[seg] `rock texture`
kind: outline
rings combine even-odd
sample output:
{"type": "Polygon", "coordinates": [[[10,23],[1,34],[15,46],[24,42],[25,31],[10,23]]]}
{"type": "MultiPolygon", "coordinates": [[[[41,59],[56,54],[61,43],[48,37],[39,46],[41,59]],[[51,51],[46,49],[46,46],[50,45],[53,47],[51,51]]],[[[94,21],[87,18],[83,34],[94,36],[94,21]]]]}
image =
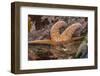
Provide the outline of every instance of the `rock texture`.
{"type": "MultiPolygon", "coordinates": [[[[66,25],[64,27],[60,28],[59,34],[60,33],[61,33],[67,28],[74,23],[78,22],[79,23],[82,25],[82,28],[80,28],[75,31],[74,32],[72,36],[73,37],[82,37],[80,38],[75,40],[69,43],[63,44],[63,47],[62,44],[57,45],[59,46],[53,47],[52,45],[36,44],[31,44],[33,45],[28,44],[28,56],[29,60],[43,60],[58,59],[67,59],[71,58],[69,59],[74,58],[85,58],[87,57],[87,53],[84,52],[88,52],[87,48],[88,48],[88,45],[85,46],[87,47],[82,47],[82,48],[86,48],[85,51],[82,51],[83,53],[82,52],[80,56],[76,56],[77,52],[78,52],[80,47],[82,43],[82,42],[86,40],[88,29],[87,31],[88,27],[88,18],[86,17],[73,17],[65,16],[67,17],[63,16],[50,16],[34,15],[30,15],[28,16],[30,20],[29,19],[28,28],[29,28],[28,31],[29,29],[28,34],[28,41],[43,40],[49,39],[49,40],[51,39],[50,32],[50,31],[54,24],[58,21],[62,21],[66,22],[66,25]]],[[[87,45],[87,42],[86,43],[87,45]]]]}

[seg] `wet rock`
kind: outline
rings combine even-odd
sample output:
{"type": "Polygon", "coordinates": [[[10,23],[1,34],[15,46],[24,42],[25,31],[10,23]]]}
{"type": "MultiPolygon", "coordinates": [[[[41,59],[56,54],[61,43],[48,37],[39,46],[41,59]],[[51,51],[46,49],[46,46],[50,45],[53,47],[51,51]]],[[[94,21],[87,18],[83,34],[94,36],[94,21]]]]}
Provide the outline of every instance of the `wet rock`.
{"type": "MultiPolygon", "coordinates": [[[[29,15],[30,18],[31,16],[31,20],[33,24],[32,25],[31,30],[32,31],[28,32],[28,41],[37,40],[43,40],[52,38],[50,36],[50,30],[53,24],[59,20],[62,20],[66,22],[66,27],[64,27],[60,29],[60,33],[62,33],[69,25],[74,23],[77,22],[81,23],[83,26],[74,32],[73,37],[80,37],[86,34],[87,34],[88,22],[87,24],[88,19],[85,17],[77,17],[65,16],[67,17],[63,16],[50,16],[34,15],[29,15]]],[[[28,45],[29,50],[28,51],[30,52],[31,51],[34,53],[32,54],[29,53],[29,58],[31,60],[32,60],[31,56],[33,55],[33,60],[43,60],[58,59],[69,59],[76,58],[76,54],[77,56],[77,58],[87,58],[88,56],[88,46],[85,44],[81,42],[85,40],[77,40],[74,44],[74,42],[66,44],[62,47],[61,46],[57,46],[60,48],[56,49],[58,48],[53,48],[47,45],[33,45],[35,46],[28,45]]]]}
{"type": "Polygon", "coordinates": [[[77,58],[87,58],[88,56],[88,47],[86,42],[84,40],[80,45],[78,49],[78,51],[75,56],[77,58]]]}

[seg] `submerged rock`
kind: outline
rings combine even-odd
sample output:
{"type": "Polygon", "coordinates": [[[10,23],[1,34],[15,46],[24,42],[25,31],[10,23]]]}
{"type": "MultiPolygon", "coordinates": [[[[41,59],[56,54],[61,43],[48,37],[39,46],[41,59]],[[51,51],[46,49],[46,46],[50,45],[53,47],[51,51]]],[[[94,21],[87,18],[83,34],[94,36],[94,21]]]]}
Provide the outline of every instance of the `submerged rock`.
{"type": "Polygon", "coordinates": [[[80,45],[78,49],[78,51],[75,56],[77,58],[87,58],[88,56],[88,47],[86,42],[84,40],[80,45]]]}

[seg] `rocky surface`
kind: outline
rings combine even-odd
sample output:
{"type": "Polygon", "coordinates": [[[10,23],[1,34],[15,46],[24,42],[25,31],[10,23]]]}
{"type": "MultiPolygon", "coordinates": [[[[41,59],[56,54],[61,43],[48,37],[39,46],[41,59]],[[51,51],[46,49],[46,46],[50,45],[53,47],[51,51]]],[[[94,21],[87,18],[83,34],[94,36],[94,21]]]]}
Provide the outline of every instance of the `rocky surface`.
{"type": "Polygon", "coordinates": [[[88,49],[87,51],[88,46],[86,41],[86,45],[84,46],[82,46],[82,42],[86,40],[88,29],[87,31],[88,19],[85,17],[73,17],[65,16],[67,17],[63,16],[48,16],[34,15],[30,15],[28,16],[30,19],[30,27],[27,28],[30,28],[28,33],[28,41],[37,40],[41,40],[50,39],[50,30],[53,24],[59,20],[62,20],[66,22],[66,27],[61,28],[60,31],[60,32],[64,31],[67,27],[76,22],[78,22],[82,24],[82,28],[75,31],[75,34],[74,32],[73,37],[83,37],[83,38],[70,43],[63,45],[65,46],[60,45],[56,47],[56,48],[51,45],[42,45],[36,44],[32,45],[28,45],[28,52],[29,50],[28,54],[29,52],[28,56],[29,60],[43,60],[58,59],[67,59],[71,58],[69,59],[74,58],[84,58],[88,57],[87,55],[88,49]],[[83,52],[79,52],[82,54],[80,56],[79,53],[77,57],[76,55],[79,50],[79,49],[81,45],[83,49],[81,51],[83,52]]]}

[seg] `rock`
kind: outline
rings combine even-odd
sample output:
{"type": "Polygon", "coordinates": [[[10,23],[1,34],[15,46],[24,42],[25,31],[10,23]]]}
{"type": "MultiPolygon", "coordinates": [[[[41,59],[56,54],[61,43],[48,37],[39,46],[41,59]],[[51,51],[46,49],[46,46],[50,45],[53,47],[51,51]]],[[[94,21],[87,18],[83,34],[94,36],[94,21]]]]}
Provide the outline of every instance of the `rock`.
{"type": "Polygon", "coordinates": [[[87,58],[88,56],[88,47],[86,42],[84,40],[80,45],[78,49],[78,51],[75,56],[77,58],[87,58]]]}
{"type": "MultiPolygon", "coordinates": [[[[85,17],[79,17],[63,16],[50,16],[34,15],[29,15],[30,18],[31,16],[31,20],[33,24],[32,25],[31,30],[32,31],[28,32],[28,41],[37,40],[43,40],[52,38],[50,36],[50,30],[53,24],[59,20],[62,20],[66,22],[66,27],[64,27],[60,29],[60,33],[62,33],[69,25],[74,23],[77,22],[81,23],[83,26],[84,27],[80,28],[76,31],[75,32],[73,35],[73,37],[77,37],[78,36],[80,37],[87,33],[87,27],[88,29],[87,23],[88,19],[85,17]]],[[[34,54],[31,54],[30,56],[30,53],[29,52],[29,57],[30,59],[37,60],[43,60],[58,59],[70,59],[74,58],[75,54],[79,57],[76,58],[87,58],[88,56],[88,46],[83,43],[81,42],[83,41],[75,41],[78,43],[74,43],[74,41],[71,45],[71,43],[65,44],[66,45],[62,48],[61,46],[57,46],[61,49],[56,49],[49,47],[46,45],[38,45],[30,46],[30,45],[28,46],[29,50],[27,51],[30,51],[30,48],[32,50],[34,54]],[[32,56],[33,55],[33,58],[30,58],[31,55],[32,56]],[[38,53],[40,54],[37,54],[38,53]],[[42,53],[44,54],[41,54],[42,53]]]]}

